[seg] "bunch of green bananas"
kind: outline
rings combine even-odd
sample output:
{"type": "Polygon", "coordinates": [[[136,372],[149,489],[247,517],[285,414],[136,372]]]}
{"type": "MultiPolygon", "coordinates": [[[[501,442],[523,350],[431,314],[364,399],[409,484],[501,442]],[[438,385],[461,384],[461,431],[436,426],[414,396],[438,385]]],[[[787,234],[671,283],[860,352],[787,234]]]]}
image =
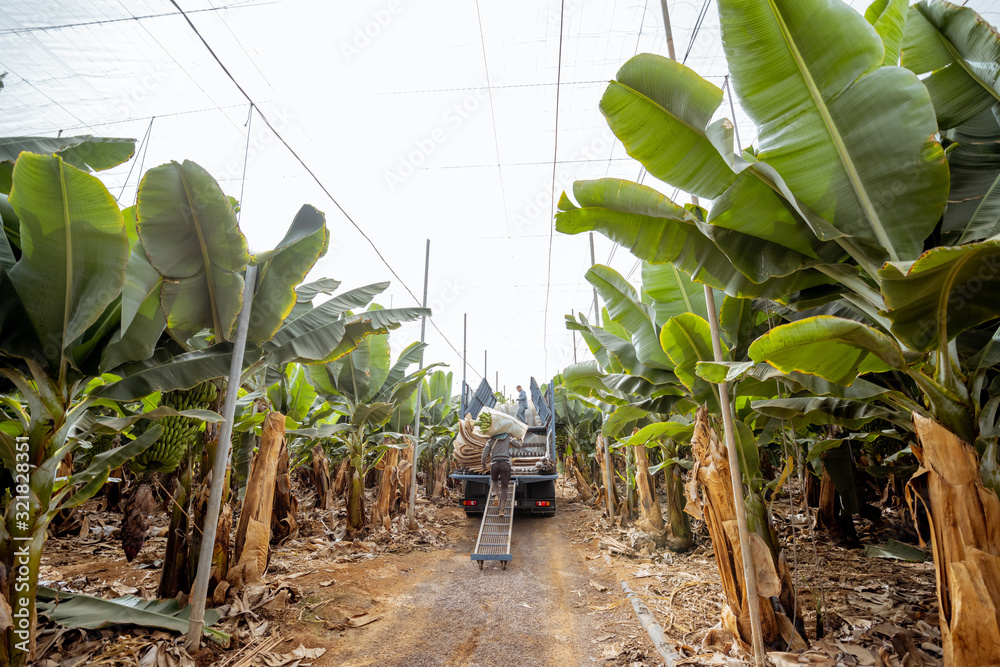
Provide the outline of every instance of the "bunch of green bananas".
{"type": "Polygon", "coordinates": [[[91,446],[90,450],[92,457],[103,453],[111,449],[116,446],[115,441],[118,434],[112,433],[101,433],[94,435],[91,439],[91,446]]]}
{"type": "Polygon", "coordinates": [[[485,433],[492,425],[492,414],[484,410],[480,414],[474,425],[482,432],[485,433]]]}
{"type": "MultiPolygon", "coordinates": [[[[137,472],[148,471],[168,473],[174,471],[196,442],[201,420],[177,416],[161,418],[158,422],[164,429],[157,442],[141,454],[130,461],[130,468],[137,472]]],[[[162,393],[159,405],[173,408],[179,411],[193,409],[207,409],[217,396],[217,386],[212,382],[205,382],[191,389],[162,393]]]]}

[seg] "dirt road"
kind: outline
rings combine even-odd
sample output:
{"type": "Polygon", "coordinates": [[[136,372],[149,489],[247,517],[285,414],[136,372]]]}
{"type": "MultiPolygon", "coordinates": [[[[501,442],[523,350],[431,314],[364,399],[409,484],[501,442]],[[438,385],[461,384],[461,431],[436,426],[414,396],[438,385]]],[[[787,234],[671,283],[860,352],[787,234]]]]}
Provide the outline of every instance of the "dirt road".
{"type": "Polygon", "coordinates": [[[608,599],[589,582],[611,587],[614,581],[601,582],[607,575],[586,558],[583,548],[571,542],[570,531],[576,509],[569,505],[553,518],[515,517],[512,550],[515,558],[504,571],[498,562],[487,562],[481,572],[471,557],[479,522],[471,519],[457,524],[457,542],[450,548],[375,560],[367,574],[353,586],[340,586],[341,604],[348,605],[353,594],[356,609],[383,616],[367,626],[321,637],[328,652],[315,665],[446,666],[566,666],[602,664],[601,647],[592,640],[603,632],[599,615],[588,608],[588,604],[607,604],[608,599]],[[375,598],[366,604],[365,594],[375,598]]]}

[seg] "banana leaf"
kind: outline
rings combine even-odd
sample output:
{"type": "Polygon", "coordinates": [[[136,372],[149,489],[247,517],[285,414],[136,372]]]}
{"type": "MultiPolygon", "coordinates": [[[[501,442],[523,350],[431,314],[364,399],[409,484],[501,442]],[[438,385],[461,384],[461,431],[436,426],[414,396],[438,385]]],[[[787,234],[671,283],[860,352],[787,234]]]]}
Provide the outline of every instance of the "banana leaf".
{"type": "Polygon", "coordinates": [[[886,50],[877,32],[860,14],[844,3],[821,0],[718,0],[722,39],[730,70],[733,88],[747,114],[759,128],[757,157],[779,173],[797,199],[842,233],[879,244],[893,261],[916,259],[943,211],[948,189],[948,174],[942,148],[934,138],[938,124],[925,87],[914,73],[898,67],[881,67],[886,50]]]}
{"type": "Polygon", "coordinates": [[[923,79],[934,105],[940,129],[952,128],[991,107],[1000,111],[1000,69],[996,68],[1000,60],[1000,37],[974,10],[944,2],[923,0],[909,9],[902,52],[901,65],[920,75],[930,74],[923,79]]]}
{"type": "Polygon", "coordinates": [[[825,316],[819,316],[776,327],[756,340],[749,348],[749,355],[756,362],[767,362],[786,374],[795,371],[819,376],[831,382],[849,386],[862,374],[890,370],[902,370],[907,366],[902,353],[894,340],[873,328],[854,321],[825,316]]]}
{"type": "Polygon", "coordinates": [[[148,171],[140,183],[137,203],[138,233],[151,264],[165,278],[161,291],[161,303],[170,333],[182,343],[203,329],[211,328],[218,342],[230,340],[242,302],[244,270],[250,259],[245,238],[238,228],[234,208],[217,183],[208,172],[193,162],[163,164],[148,171]]]}
{"type": "Polygon", "coordinates": [[[128,243],[121,212],[111,195],[98,179],[66,163],[60,157],[47,157],[26,153],[19,158],[14,170],[10,203],[21,219],[21,257],[7,275],[39,337],[45,344],[38,350],[55,370],[73,358],[69,347],[93,326],[122,292],[128,258],[128,243]]]}
{"type": "Polygon", "coordinates": [[[295,288],[327,250],[329,237],[323,213],[306,204],[297,213],[284,237],[275,249],[254,255],[253,261],[259,265],[256,288],[247,339],[257,345],[271,339],[292,311],[298,299],[295,288]]]}
{"type": "MultiPolygon", "coordinates": [[[[145,628],[159,628],[185,634],[188,629],[191,605],[181,608],[176,600],[147,600],[131,595],[111,600],[80,594],[74,594],[39,586],[37,594],[39,612],[44,613],[58,624],[68,628],[97,629],[113,625],[133,625],[145,628]]],[[[214,641],[224,646],[228,646],[231,638],[228,634],[209,627],[220,620],[221,615],[216,609],[205,609],[204,619],[205,625],[204,632],[214,641]]]]}

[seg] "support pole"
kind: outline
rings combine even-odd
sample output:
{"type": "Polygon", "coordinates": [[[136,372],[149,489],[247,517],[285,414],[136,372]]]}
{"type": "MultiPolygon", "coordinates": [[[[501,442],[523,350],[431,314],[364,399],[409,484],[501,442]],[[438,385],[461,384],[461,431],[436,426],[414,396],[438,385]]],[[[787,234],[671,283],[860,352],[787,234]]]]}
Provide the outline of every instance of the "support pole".
{"type": "Polygon", "coordinates": [[[676,61],[676,56],[669,13],[667,0],[660,0],[661,7],[664,23],[669,58],[676,61]]]}
{"type": "MultiPolygon", "coordinates": [[[[594,318],[594,324],[601,327],[601,312],[599,307],[598,294],[595,286],[593,290],[594,318]]],[[[591,266],[596,265],[594,239],[593,231],[589,235],[591,266]]]]}
{"type": "Polygon", "coordinates": [[[188,651],[199,649],[203,630],[207,593],[224,486],[227,478],[225,473],[230,459],[232,429],[242,370],[248,328],[256,281],[257,265],[247,265],[244,281],[243,302],[237,324],[223,410],[224,421],[220,430],[214,463],[211,488],[206,512],[196,577],[190,598],[192,605],[186,642],[188,651]]]}
{"type": "Polygon", "coordinates": [[[656,621],[654,616],[647,606],[623,579],[621,585],[624,593],[631,602],[636,615],[642,626],[647,632],[655,648],[668,667],[673,667],[687,658],[670,646],[662,628],[656,621]]]}
{"type": "MultiPolygon", "coordinates": [[[[577,358],[577,342],[575,333],[575,329],[571,330],[573,345],[573,358],[574,364],[578,363],[577,358]]],[[[575,310],[571,310],[571,315],[575,322],[575,310]]]]}
{"type": "Polygon", "coordinates": [[[615,518],[614,487],[614,472],[612,468],[612,462],[610,448],[607,438],[601,434],[599,441],[603,449],[605,476],[605,488],[606,504],[609,517],[609,521],[613,522],[615,518]]]}
{"type": "Polygon", "coordinates": [[[488,385],[488,351],[484,349],[484,364],[483,379],[486,380],[488,385]]]}
{"type": "MultiPolygon", "coordinates": [[[[418,448],[420,433],[420,420],[423,380],[421,379],[417,384],[415,416],[413,430],[412,461],[409,499],[407,513],[408,526],[412,530],[416,528],[415,513],[416,490],[417,484],[418,448]]],[[[429,270],[430,242],[429,238],[426,243],[425,270],[422,307],[426,309],[427,301],[429,270]]],[[[426,327],[426,315],[421,318],[421,333],[420,342],[424,344],[426,327]]],[[[423,352],[421,350],[418,370],[423,370],[423,352]]]]}
{"type": "MultiPolygon", "coordinates": [[[[738,455],[735,442],[733,421],[727,382],[721,382],[718,386],[724,426],[727,451],[736,514],[743,568],[750,619],[754,666],[763,667],[765,655],[761,631],[759,603],[746,516],[746,509],[738,455]]],[[[720,341],[718,317],[716,311],[713,290],[707,285],[703,285],[715,360],[720,362],[724,360],[720,341]]]]}

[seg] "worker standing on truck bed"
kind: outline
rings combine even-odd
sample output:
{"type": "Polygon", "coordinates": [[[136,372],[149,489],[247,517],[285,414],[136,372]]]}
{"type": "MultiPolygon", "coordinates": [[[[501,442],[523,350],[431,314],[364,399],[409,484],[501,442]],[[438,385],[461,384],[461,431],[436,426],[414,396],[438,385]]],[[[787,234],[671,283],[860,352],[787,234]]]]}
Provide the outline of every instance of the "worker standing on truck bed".
{"type": "Polygon", "coordinates": [[[504,516],[507,505],[508,485],[511,477],[510,448],[521,450],[524,445],[506,433],[491,436],[483,450],[481,462],[484,469],[489,462],[490,475],[492,482],[499,485],[500,490],[499,507],[499,514],[504,516]]]}
{"type": "Polygon", "coordinates": [[[526,418],[527,404],[527,399],[526,392],[522,389],[521,385],[517,385],[518,396],[517,400],[518,408],[516,413],[516,417],[520,422],[525,422],[526,418]]]}

